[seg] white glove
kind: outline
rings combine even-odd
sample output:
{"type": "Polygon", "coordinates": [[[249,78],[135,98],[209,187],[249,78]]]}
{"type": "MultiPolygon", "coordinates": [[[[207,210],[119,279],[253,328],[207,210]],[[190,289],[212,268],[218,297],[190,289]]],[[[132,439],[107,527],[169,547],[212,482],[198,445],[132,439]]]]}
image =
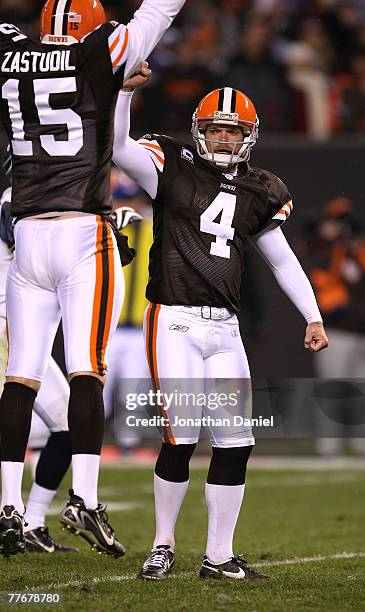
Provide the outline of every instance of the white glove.
{"type": "Polygon", "coordinates": [[[121,230],[131,223],[141,222],[144,218],[139,214],[131,207],[119,207],[113,211],[112,216],[117,224],[118,230],[121,230]]]}

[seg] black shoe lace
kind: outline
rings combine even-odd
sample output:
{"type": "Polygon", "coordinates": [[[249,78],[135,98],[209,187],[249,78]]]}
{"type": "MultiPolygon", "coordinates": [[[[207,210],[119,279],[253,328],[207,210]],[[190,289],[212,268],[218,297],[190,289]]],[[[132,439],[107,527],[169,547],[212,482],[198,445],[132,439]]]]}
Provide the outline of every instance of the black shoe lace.
{"type": "Polygon", "coordinates": [[[157,550],[153,551],[151,556],[150,557],[148,564],[161,569],[167,564],[168,557],[167,554],[167,549],[155,549],[157,550]]]}
{"type": "Polygon", "coordinates": [[[48,537],[49,537],[49,532],[48,527],[40,527],[39,529],[42,534],[48,537]]]}
{"type": "Polygon", "coordinates": [[[50,545],[55,544],[55,542],[49,533],[48,527],[42,527],[41,530],[42,535],[45,539],[47,544],[50,545]]]}
{"type": "Polygon", "coordinates": [[[245,561],[241,556],[241,555],[236,556],[238,557],[234,557],[233,556],[232,561],[243,567],[247,567],[248,563],[246,559],[245,561]]]}
{"type": "Polygon", "coordinates": [[[99,518],[103,523],[105,527],[109,530],[111,535],[114,535],[114,531],[108,521],[108,515],[106,511],[107,506],[105,505],[99,504],[96,510],[97,514],[99,518]]]}

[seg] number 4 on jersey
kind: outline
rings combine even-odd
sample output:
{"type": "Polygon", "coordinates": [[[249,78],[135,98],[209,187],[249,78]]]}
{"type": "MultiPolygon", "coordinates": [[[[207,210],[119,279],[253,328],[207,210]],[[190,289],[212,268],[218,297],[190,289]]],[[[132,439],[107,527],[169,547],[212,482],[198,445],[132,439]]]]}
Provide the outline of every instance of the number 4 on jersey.
{"type": "Polygon", "coordinates": [[[211,234],[216,236],[216,240],[211,243],[210,254],[226,258],[230,258],[231,247],[227,243],[227,239],[232,240],[234,236],[235,230],[232,225],[236,204],[237,196],[221,191],[204,213],[200,216],[200,230],[205,233],[211,234]],[[221,218],[219,223],[214,220],[221,214],[221,218]]]}

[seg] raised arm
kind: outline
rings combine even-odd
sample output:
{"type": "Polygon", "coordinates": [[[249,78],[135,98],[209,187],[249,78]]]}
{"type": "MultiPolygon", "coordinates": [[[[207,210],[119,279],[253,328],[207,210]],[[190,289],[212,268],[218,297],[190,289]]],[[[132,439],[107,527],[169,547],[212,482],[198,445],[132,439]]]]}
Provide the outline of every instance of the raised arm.
{"type": "Polygon", "coordinates": [[[151,157],[151,153],[147,151],[144,147],[129,136],[130,126],[130,108],[133,92],[121,91],[118,99],[115,116],[115,134],[113,156],[113,160],[121,169],[138,183],[147,193],[153,199],[156,197],[158,185],[158,175],[155,163],[151,157]]]}
{"type": "Polygon", "coordinates": [[[135,13],[132,19],[127,25],[128,35],[128,52],[125,70],[125,79],[133,74],[140,63],[148,57],[185,3],[185,0],[145,0],[135,13]]]}
{"type": "Polygon", "coordinates": [[[328,342],[324,330],[321,316],[312,287],[309,280],[279,227],[268,229],[258,236],[251,238],[252,244],[269,265],[279,285],[306,320],[308,324],[304,343],[306,348],[316,352],[328,346],[328,342]]]}

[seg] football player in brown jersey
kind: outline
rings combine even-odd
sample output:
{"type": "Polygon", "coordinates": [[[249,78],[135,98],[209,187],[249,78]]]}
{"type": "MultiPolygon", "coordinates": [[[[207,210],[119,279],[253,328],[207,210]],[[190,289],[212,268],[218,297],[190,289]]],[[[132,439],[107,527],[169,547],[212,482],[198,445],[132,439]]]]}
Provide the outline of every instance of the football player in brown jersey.
{"type": "MultiPolygon", "coordinates": [[[[105,353],[110,335],[115,329],[123,299],[124,287],[118,244],[118,232],[114,235],[109,217],[112,210],[109,175],[114,133],[114,113],[118,92],[123,84],[150,53],[183,5],[185,0],[144,0],[127,25],[107,21],[100,0],[46,0],[41,16],[41,42],[32,41],[13,24],[0,23],[0,102],[1,120],[12,146],[13,164],[12,214],[18,218],[15,229],[16,259],[10,266],[6,295],[9,336],[9,359],[0,407],[2,497],[0,507],[0,553],[8,556],[24,550],[23,518],[24,508],[21,495],[23,465],[34,401],[46,371],[56,330],[62,315],[66,363],[70,381],[70,397],[68,419],[72,443],[73,476],[69,502],[61,513],[61,524],[83,537],[99,551],[119,557],[125,552],[108,522],[104,506],[98,504],[97,485],[104,426],[103,386],[107,368],[105,353]]],[[[120,242],[121,257],[125,254],[124,243],[120,242]]]]}
{"type": "MultiPolygon", "coordinates": [[[[150,277],[146,294],[150,302],[145,315],[146,350],[155,389],[158,393],[163,440],[154,475],[156,534],[151,554],[143,565],[141,576],[146,579],[165,579],[174,565],[175,525],[189,482],[189,462],[198,440],[202,414],[209,417],[209,405],[182,405],[174,393],[165,393],[177,388],[190,393],[190,398],[211,388],[212,379],[220,389],[218,380],[241,382],[243,391],[236,409],[215,406],[214,418],[208,419],[212,444],[212,454],[205,491],[208,510],[208,534],[206,551],[200,571],[201,578],[261,579],[266,576],[255,571],[233,553],[233,536],[244,494],[246,466],[255,441],[249,424],[238,421],[238,426],[222,425],[225,416],[249,415],[250,391],[247,357],[240,337],[237,316],[240,306],[240,288],[246,247],[248,239],[266,260],[281,287],[306,320],[304,346],[314,352],[325,349],[327,341],[321,317],[311,285],[279,227],[290,216],[293,206],[288,189],[282,181],[271,172],[249,165],[250,152],[257,139],[259,123],[254,105],[245,94],[228,86],[208,94],[200,103],[193,117],[193,132],[196,148],[166,136],[147,136],[136,142],[130,138],[126,122],[120,123],[116,131],[114,159],[151,196],[154,216],[154,242],[150,252],[150,277]]],[[[128,113],[132,92],[125,90],[120,93],[115,121],[128,113]]]]}

